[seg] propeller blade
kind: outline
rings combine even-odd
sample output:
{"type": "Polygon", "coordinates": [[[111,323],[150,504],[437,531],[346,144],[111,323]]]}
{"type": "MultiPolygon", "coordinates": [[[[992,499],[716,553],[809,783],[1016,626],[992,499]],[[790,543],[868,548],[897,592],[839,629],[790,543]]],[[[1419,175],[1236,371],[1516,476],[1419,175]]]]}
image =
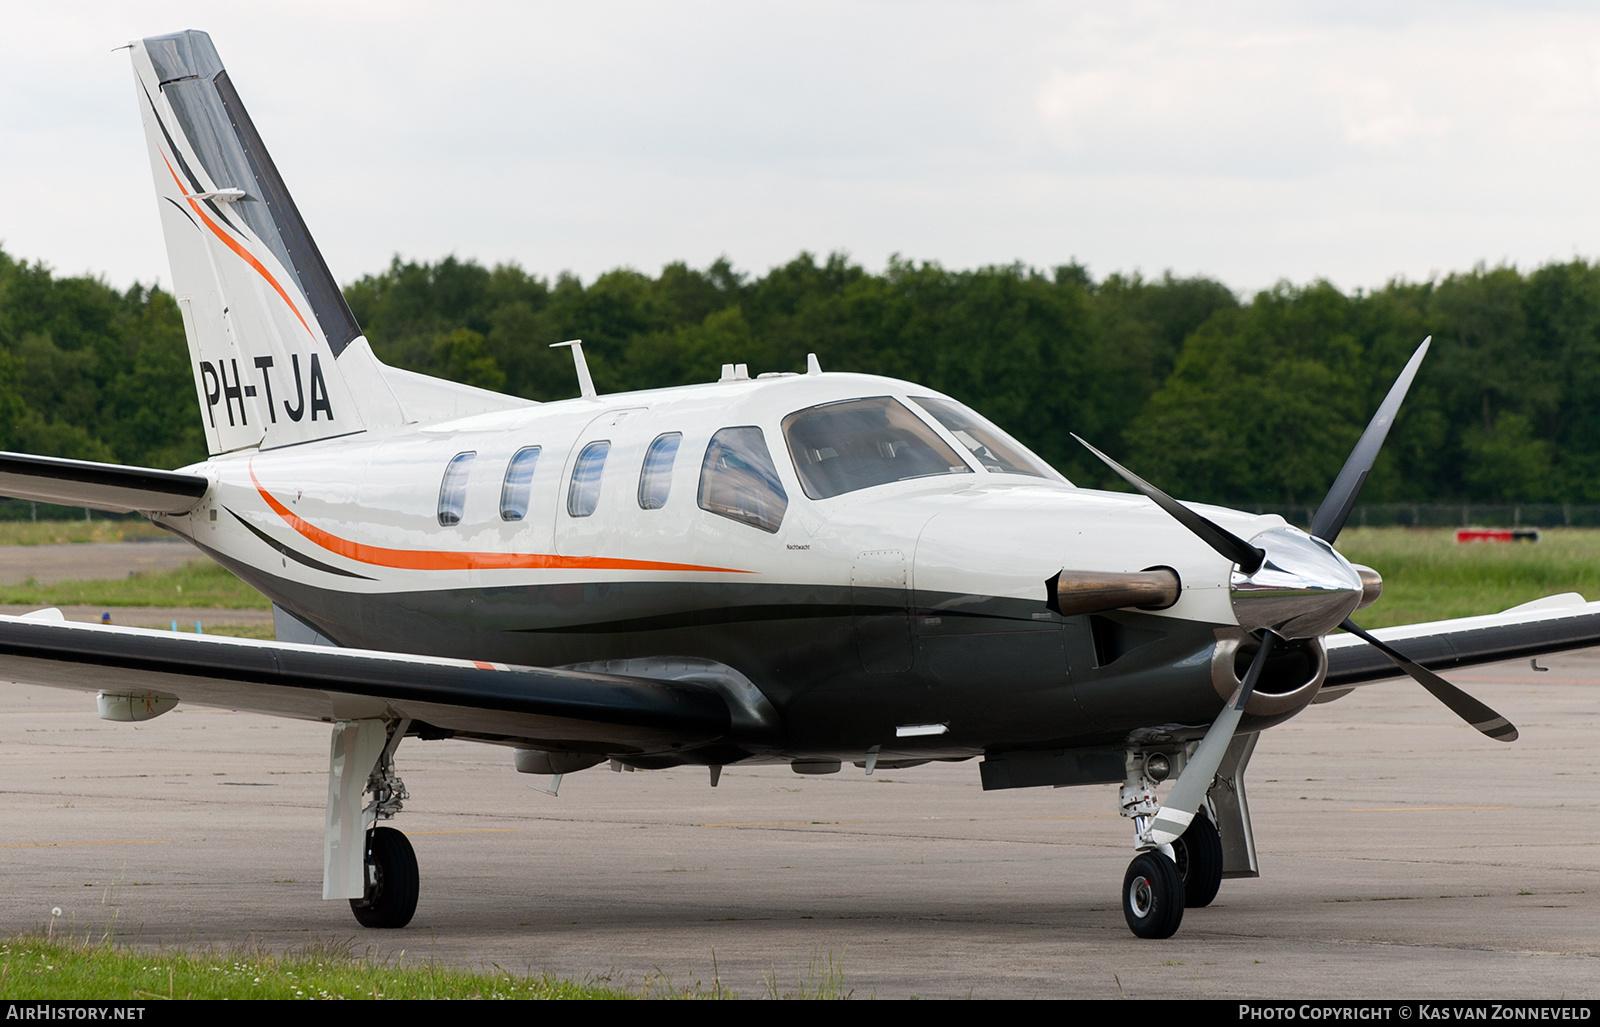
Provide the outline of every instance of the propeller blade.
{"type": "Polygon", "coordinates": [[[1207,732],[1151,823],[1143,841],[1153,845],[1168,844],[1180,837],[1189,826],[1210,788],[1251,696],[1277,639],[1273,632],[1268,631],[1263,636],[1260,648],[1251,663],[1242,682],[1207,732]]]}
{"type": "Polygon", "coordinates": [[[1261,567],[1264,557],[1263,551],[1188,508],[1121,465],[1077,435],[1071,435],[1132,486],[1157,504],[1222,556],[1236,564],[1247,574],[1252,574],[1261,567]]]}
{"type": "Polygon", "coordinates": [[[1518,730],[1506,718],[1428,669],[1417,664],[1358,626],[1347,618],[1341,626],[1377,649],[1429,691],[1459,717],[1488,737],[1504,742],[1514,742],[1519,736],[1518,730]]]}
{"type": "Polygon", "coordinates": [[[1405,366],[1350,454],[1313,518],[1311,534],[1330,543],[1334,542],[1345,523],[1385,440],[1388,432],[1431,342],[1430,335],[1421,343],[1405,366]]]}

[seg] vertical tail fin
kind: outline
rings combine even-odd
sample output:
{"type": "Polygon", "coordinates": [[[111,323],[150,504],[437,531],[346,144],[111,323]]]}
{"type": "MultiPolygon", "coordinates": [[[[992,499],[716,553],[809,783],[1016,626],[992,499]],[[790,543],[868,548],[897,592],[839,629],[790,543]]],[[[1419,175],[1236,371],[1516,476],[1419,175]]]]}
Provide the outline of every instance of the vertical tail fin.
{"type": "Polygon", "coordinates": [[[176,297],[182,311],[210,453],[253,447],[272,448],[401,423],[402,410],[262,142],[207,34],[194,30],[134,42],[132,56],[176,297]]]}

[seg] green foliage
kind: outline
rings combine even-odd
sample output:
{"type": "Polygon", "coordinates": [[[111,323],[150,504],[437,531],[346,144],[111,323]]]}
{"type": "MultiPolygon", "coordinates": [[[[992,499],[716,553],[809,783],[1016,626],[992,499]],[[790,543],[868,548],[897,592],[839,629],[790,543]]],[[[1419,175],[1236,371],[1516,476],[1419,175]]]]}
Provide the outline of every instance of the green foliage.
{"type": "Polygon", "coordinates": [[[88,278],[55,279],[43,265],[20,263],[0,250],[0,448],[31,453],[171,467],[204,459],[203,438],[179,314],[170,294],[136,285],[121,295],[101,281],[88,278]]]}
{"type": "MultiPolygon", "coordinates": [[[[823,259],[805,253],[759,277],[743,276],[723,258],[701,270],[671,263],[655,276],[620,268],[586,283],[569,274],[548,281],[511,264],[488,268],[453,256],[432,264],[400,261],[347,287],[345,296],[381,358],[398,366],[543,401],[577,395],[570,357],[550,344],[580,337],[601,391],[629,391],[715,380],[723,363],[746,363],[754,372],[801,369],[810,351],[829,369],[893,375],[950,394],[990,417],[1082,485],[1122,487],[1068,435],[1076,431],[1179,496],[1208,501],[1315,503],[1411,350],[1429,333],[1435,345],[1362,495],[1365,501],[1600,502],[1600,265],[1575,260],[1526,273],[1502,266],[1346,295],[1324,282],[1266,290],[1244,305],[1215,280],[1114,274],[1098,283],[1078,264],[1042,271],[1017,265],[960,271],[894,258],[876,275],[836,253],[823,259]]],[[[180,316],[171,295],[137,285],[121,295],[93,278],[61,278],[0,253],[0,448],[168,467],[202,458],[202,434],[180,316]]]]}
{"type": "Polygon", "coordinates": [[[759,279],[747,280],[722,259],[702,271],[671,263],[655,278],[630,270],[609,271],[588,285],[569,275],[548,284],[510,265],[489,270],[451,257],[433,266],[394,261],[387,272],[353,283],[346,295],[382,359],[420,372],[472,381],[473,368],[503,371],[506,392],[541,400],[568,398],[578,391],[568,356],[547,348],[553,343],[581,337],[598,389],[628,391],[715,380],[723,363],[746,363],[754,371],[802,369],[807,353],[816,352],[825,367],[905,378],[961,398],[1030,443],[1045,457],[1083,481],[1102,482],[1106,472],[1069,440],[1070,431],[1115,440],[1170,372],[1185,337],[1215,312],[1237,306],[1231,292],[1215,281],[1115,276],[1096,287],[1081,267],[1062,267],[1049,276],[1017,265],[959,272],[893,258],[884,274],[872,275],[836,253],[823,261],[805,253],[759,279]],[[463,330],[483,335],[482,356],[467,364],[439,341],[463,330]]]}

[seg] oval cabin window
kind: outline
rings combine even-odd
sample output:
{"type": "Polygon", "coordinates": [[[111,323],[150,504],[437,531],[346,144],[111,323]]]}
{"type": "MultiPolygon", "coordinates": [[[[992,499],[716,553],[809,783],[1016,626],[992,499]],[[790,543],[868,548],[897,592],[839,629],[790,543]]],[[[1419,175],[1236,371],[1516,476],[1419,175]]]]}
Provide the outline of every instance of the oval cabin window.
{"type": "Polygon", "coordinates": [[[467,484],[475,452],[465,452],[454,457],[447,466],[441,484],[437,512],[438,523],[442,526],[451,526],[459,523],[463,518],[467,484]]]}
{"type": "Polygon", "coordinates": [[[669,433],[657,437],[649,447],[641,471],[638,493],[638,503],[641,509],[650,510],[661,509],[667,501],[671,487],[671,477],[676,455],[682,438],[681,433],[669,433]]]}
{"type": "Polygon", "coordinates": [[[571,517],[587,517],[594,513],[600,497],[601,477],[610,446],[610,441],[596,441],[584,447],[574,466],[568,492],[567,509],[571,517]]]}
{"type": "Polygon", "coordinates": [[[541,448],[536,445],[518,450],[509,462],[503,483],[500,502],[500,517],[506,521],[518,521],[524,518],[528,511],[532,482],[541,448]]]}

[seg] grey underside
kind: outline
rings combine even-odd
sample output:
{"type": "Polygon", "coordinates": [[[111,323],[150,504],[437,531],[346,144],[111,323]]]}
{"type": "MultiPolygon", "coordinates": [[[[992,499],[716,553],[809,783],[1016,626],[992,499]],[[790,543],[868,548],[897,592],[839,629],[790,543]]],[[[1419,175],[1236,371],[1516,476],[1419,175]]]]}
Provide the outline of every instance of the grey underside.
{"type": "Polygon", "coordinates": [[[737,716],[731,743],[754,755],[805,754],[858,760],[875,745],[885,758],[957,758],[1012,748],[1056,748],[1118,744],[1132,728],[1149,726],[1151,711],[1161,711],[1162,723],[1204,728],[1222,704],[1208,678],[1213,637],[1210,626],[1125,614],[1134,643],[1110,661],[1093,646],[1087,619],[1050,615],[1040,601],[902,591],[788,584],[619,582],[447,590],[363,595],[305,586],[212,554],[313,631],[338,645],[411,652],[540,667],[570,667],[683,658],[723,665],[754,684],[775,714],[766,729],[740,734],[737,716]],[[898,740],[897,727],[948,724],[943,735],[898,740]]]}
{"type": "MultiPolygon", "coordinates": [[[[860,759],[871,747],[900,758],[945,758],[1013,752],[1077,752],[1100,768],[1075,777],[1111,779],[1110,762],[1091,753],[1123,746],[1132,732],[1168,729],[1180,737],[1209,724],[1222,704],[1209,668],[1215,638],[1212,626],[1127,612],[1072,618],[1049,613],[1039,601],[879,588],[733,582],[616,582],[363,594],[306,586],[215,555],[319,634],[340,645],[405,651],[539,667],[593,666],[610,661],[632,661],[633,673],[646,673],[649,661],[683,657],[725,666],[757,688],[776,715],[741,736],[737,717],[730,743],[755,754],[810,754],[860,759]],[[911,740],[897,738],[897,727],[948,724],[948,733],[911,740]],[[1109,653],[1104,642],[1108,627],[1119,640],[1109,653]]],[[[1585,612],[1568,618],[1487,629],[1450,629],[1404,643],[1417,662],[1438,670],[1600,643],[1600,616],[1585,612]]],[[[1326,688],[1332,690],[1399,674],[1370,646],[1332,649],[1326,688]]],[[[1246,717],[1241,732],[1258,731],[1273,722],[1246,717]]]]}

